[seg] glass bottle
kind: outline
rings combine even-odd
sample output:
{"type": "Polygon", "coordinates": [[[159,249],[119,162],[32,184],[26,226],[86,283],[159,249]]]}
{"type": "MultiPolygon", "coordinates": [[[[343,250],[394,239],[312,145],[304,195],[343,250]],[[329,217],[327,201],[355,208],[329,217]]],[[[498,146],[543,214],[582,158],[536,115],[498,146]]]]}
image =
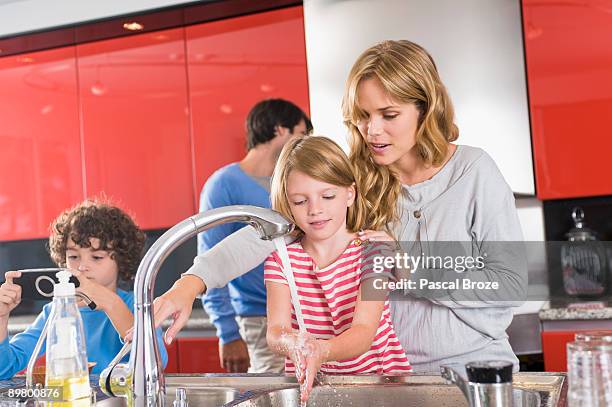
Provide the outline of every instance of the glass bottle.
{"type": "Polygon", "coordinates": [[[607,286],[607,276],[606,255],[604,246],[597,238],[595,232],[585,226],[584,219],[584,211],[579,206],[572,210],[572,216],[575,226],[566,235],[569,241],[564,243],[561,249],[561,260],[564,289],[567,295],[583,297],[598,297],[605,293],[607,286]]]}
{"type": "Polygon", "coordinates": [[[60,389],[60,397],[62,402],[80,400],[89,401],[91,392],[88,373],[86,345],[83,324],[76,302],[74,283],[68,282],[71,275],[67,270],[62,270],[55,275],[60,282],[54,285],[54,294],[46,342],[46,374],[45,387],[60,389]]]}

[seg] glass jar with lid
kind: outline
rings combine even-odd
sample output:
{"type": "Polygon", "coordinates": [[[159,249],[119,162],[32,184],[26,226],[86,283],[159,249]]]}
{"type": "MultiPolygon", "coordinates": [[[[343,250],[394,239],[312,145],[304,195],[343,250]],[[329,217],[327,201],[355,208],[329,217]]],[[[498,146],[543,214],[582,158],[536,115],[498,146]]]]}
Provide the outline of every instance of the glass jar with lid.
{"type": "Polygon", "coordinates": [[[580,297],[598,297],[604,295],[607,288],[607,267],[605,246],[598,239],[594,231],[585,226],[584,219],[584,211],[579,207],[572,209],[572,216],[575,226],[566,234],[568,241],[561,246],[561,261],[564,291],[569,295],[580,297]]]}

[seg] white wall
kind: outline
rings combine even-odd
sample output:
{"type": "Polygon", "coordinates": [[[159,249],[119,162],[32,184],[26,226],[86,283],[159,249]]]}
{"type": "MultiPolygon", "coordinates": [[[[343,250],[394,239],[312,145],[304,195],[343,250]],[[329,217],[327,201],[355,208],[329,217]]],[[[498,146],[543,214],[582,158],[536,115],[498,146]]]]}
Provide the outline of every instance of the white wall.
{"type": "Polygon", "coordinates": [[[530,284],[535,282],[545,284],[547,281],[547,271],[548,269],[545,250],[545,246],[534,242],[545,242],[544,220],[543,217],[542,203],[534,198],[518,198],[516,201],[517,210],[527,248],[528,263],[530,274],[530,284]]]}
{"type": "MultiPolygon", "coordinates": [[[[432,54],[455,106],[457,123],[460,129],[459,143],[482,147],[493,157],[514,192],[533,195],[535,191],[532,159],[520,12],[520,2],[515,0],[341,0],[304,0],[304,7],[311,113],[316,132],[331,137],[347,149],[346,130],[342,124],[341,103],[344,84],[351,66],[361,52],[375,43],[387,39],[409,39],[422,45],[432,54]]],[[[544,227],[542,205],[536,198],[517,198],[516,204],[524,238],[528,242],[544,241],[544,227]]],[[[547,267],[545,254],[536,243],[530,245],[529,256],[530,278],[544,280],[547,267]]]]}
{"type": "Polygon", "coordinates": [[[65,25],[108,17],[148,10],[189,2],[185,0],[0,0],[0,37],[65,25]]]}
{"type": "Polygon", "coordinates": [[[387,39],[409,39],[422,45],[432,54],[455,105],[457,123],[460,129],[459,143],[482,147],[493,157],[514,192],[533,195],[535,191],[532,165],[530,135],[519,0],[341,0],[304,0],[305,25],[310,94],[311,113],[316,132],[328,136],[345,146],[346,131],[342,123],[340,106],[344,84],[351,66],[359,54],[374,43],[387,39]]]}

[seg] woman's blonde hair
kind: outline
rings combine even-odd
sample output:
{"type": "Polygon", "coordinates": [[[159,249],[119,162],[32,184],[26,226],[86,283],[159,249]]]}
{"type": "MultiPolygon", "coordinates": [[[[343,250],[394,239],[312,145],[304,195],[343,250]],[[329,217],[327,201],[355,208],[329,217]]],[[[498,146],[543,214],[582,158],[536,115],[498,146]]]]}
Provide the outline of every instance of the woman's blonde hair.
{"type": "Polygon", "coordinates": [[[365,80],[374,78],[378,80],[390,97],[396,102],[414,104],[419,112],[419,120],[416,133],[416,147],[419,155],[425,165],[439,166],[443,163],[448,153],[449,143],[458,139],[458,129],[454,122],[454,109],[432,58],[423,47],[406,40],[380,42],[362,53],[354,64],[349,74],[342,103],[343,119],[350,132],[350,160],[357,169],[358,184],[366,195],[368,210],[371,214],[373,227],[383,227],[397,220],[397,202],[401,189],[400,181],[388,167],[374,163],[367,145],[356,124],[366,116],[360,108],[357,93],[359,84],[365,80]]]}
{"type": "MultiPolygon", "coordinates": [[[[367,227],[366,220],[366,205],[365,200],[356,182],[355,171],[343,150],[333,141],[327,137],[317,136],[295,137],[285,144],[274,169],[271,187],[271,198],[272,208],[279,212],[295,224],[295,220],[291,212],[287,192],[287,180],[292,171],[297,170],[313,178],[323,182],[342,187],[349,187],[354,185],[355,191],[355,200],[348,210],[346,224],[349,232],[357,232],[360,228],[367,227]]],[[[296,227],[299,236],[304,232],[296,227]]]]}

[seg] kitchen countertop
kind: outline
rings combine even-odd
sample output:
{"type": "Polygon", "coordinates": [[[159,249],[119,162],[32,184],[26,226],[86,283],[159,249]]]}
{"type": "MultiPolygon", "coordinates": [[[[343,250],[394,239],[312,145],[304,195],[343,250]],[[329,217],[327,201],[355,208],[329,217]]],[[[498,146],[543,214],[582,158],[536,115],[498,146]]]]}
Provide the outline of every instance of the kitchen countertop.
{"type": "MultiPolygon", "coordinates": [[[[202,308],[195,308],[193,311],[186,325],[180,333],[186,332],[187,333],[191,331],[213,331],[213,335],[215,329],[213,325],[212,325],[208,316],[202,308]]],[[[8,327],[9,335],[13,335],[23,331],[36,319],[37,315],[26,315],[10,317],[8,327]]],[[[170,325],[171,321],[167,320],[162,323],[162,328],[165,329],[170,325]]]]}
{"type": "Polygon", "coordinates": [[[562,300],[553,300],[539,311],[539,316],[540,320],[545,321],[578,320],[601,320],[612,319],[612,301],[607,299],[585,302],[581,302],[573,300],[564,299],[562,300]]]}

